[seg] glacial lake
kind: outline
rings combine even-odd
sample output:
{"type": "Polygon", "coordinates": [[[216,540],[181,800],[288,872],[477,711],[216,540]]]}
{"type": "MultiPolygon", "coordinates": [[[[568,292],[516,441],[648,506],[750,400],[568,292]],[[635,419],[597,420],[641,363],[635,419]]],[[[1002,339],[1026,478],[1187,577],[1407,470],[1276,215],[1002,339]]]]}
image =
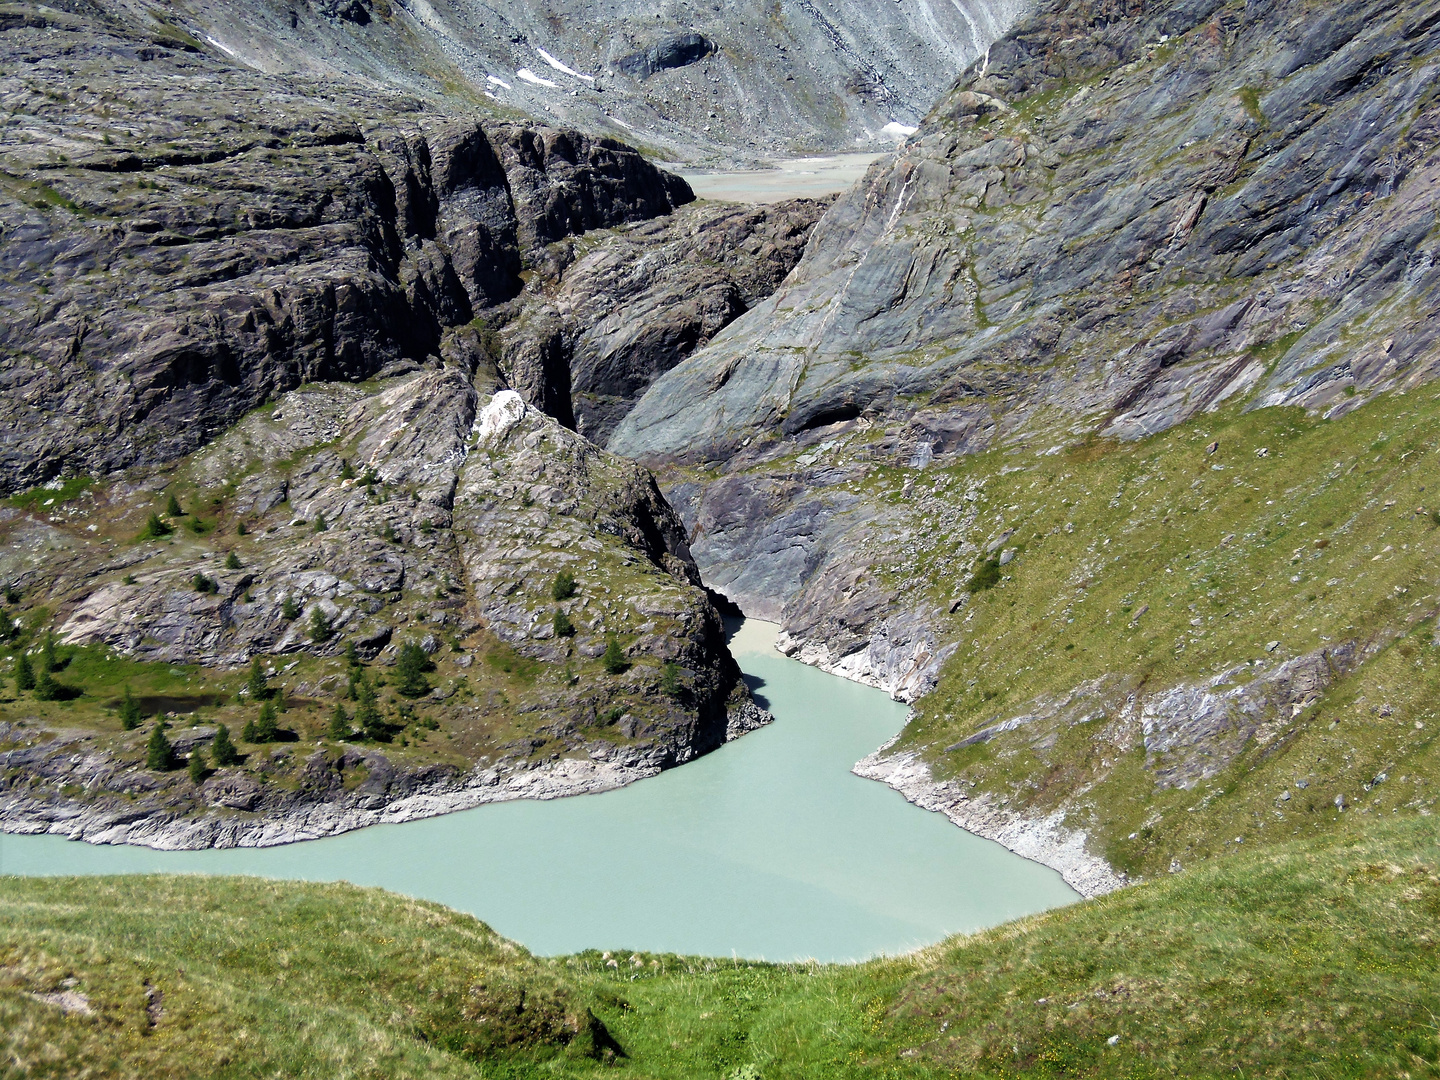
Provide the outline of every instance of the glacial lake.
{"type": "Polygon", "coordinates": [[[616,791],[547,801],[517,801],[274,848],[164,852],[129,846],[97,846],[53,836],[0,836],[0,873],[32,875],[191,872],[354,882],[430,899],[473,914],[538,954],[560,954],[590,947],[785,960],[850,960],[907,950],[1079,899],[1057,874],[910,804],[889,787],[851,775],[849,767],[900,731],[907,709],[882,693],[787,659],[773,649],[775,626],[750,620],[735,630],[731,649],[776,722],[692,763],[616,791]]]}
{"type": "Polygon", "coordinates": [[[697,197],[716,201],[750,203],[773,203],[796,198],[817,198],[846,190],[863,177],[871,163],[884,155],[878,151],[783,159],[776,162],[772,168],[725,171],[703,171],[671,166],[672,171],[678,172],[690,185],[697,197]]]}

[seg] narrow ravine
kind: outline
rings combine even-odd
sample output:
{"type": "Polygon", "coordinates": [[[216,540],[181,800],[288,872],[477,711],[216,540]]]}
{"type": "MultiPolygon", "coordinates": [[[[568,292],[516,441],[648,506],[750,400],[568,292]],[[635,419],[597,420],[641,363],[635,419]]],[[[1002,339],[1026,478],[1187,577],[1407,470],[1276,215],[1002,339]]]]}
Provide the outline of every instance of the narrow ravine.
{"type": "Polygon", "coordinates": [[[907,710],[882,693],[787,659],[773,649],[775,626],[750,620],[736,627],[730,645],[758,696],[776,716],[776,722],[690,764],[613,792],[540,802],[523,800],[274,848],[163,852],[139,847],[98,846],[50,836],[0,836],[0,873],[33,875],[174,872],[230,873],[313,880],[343,879],[438,901],[474,914],[538,953],[553,954],[589,948],[622,948],[788,960],[847,960],[903,950],[1070,902],[1077,896],[1056,873],[905,802],[895,791],[850,774],[851,765],[897,733],[907,710]]]}

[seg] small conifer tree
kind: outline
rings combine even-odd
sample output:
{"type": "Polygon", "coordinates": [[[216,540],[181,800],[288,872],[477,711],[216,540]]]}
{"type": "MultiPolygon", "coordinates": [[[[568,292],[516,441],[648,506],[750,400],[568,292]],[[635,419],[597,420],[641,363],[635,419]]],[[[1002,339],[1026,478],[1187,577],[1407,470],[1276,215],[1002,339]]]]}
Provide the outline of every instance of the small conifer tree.
{"type": "Polygon", "coordinates": [[[338,477],[343,481],[355,478],[355,472],[351,463],[348,459],[342,460],[342,466],[338,477]]]}
{"type": "Polygon", "coordinates": [[[617,675],[625,671],[630,666],[623,649],[614,633],[608,635],[606,648],[602,657],[602,663],[606,671],[612,675],[617,675]]]}
{"type": "Polygon", "coordinates": [[[227,570],[236,570],[241,569],[243,565],[235,551],[231,550],[227,555],[224,565],[227,570]]]}
{"type": "Polygon", "coordinates": [[[155,771],[167,771],[173,767],[173,749],[165,733],[166,723],[162,720],[157,721],[147,742],[146,753],[146,768],[155,771]]]}
{"type": "Polygon", "coordinates": [[[246,687],[249,696],[252,701],[264,700],[270,693],[265,673],[259,656],[253,656],[246,687]]]}
{"type": "Polygon", "coordinates": [[[313,531],[319,533],[327,531],[328,525],[325,516],[323,513],[318,513],[314,522],[313,531]]]}
{"type": "Polygon", "coordinates": [[[556,608],[552,623],[554,635],[558,638],[564,638],[574,636],[575,630],[572,621],[563,609],[556,608]]]}
{"type": "Polygon", "coordinates": [[[667,661],[662,668],[661,679],[661,690],[668,696],[673,698],[679,695],[681,687],[679,666],[674,661],[667,661]]]}
{"type": "Polygon", "coordinates": [[[119,717],[123,730],[129,731],[137,728],[143,719],[142,711],[138,702],[134,697],[129,686],[126,684],[119,709],[119,717]]]}
{"type": "Polygon", "coordinates": [[[259,714],[256,719],[254,732],[255,738],[251,741],[259,743],[273,742],[277,734],[277,715],[274,703],[268,699],[262,704],[259,714]]]}
{"type": "Polygon", "coordinates": [[[53,631],[48,631],[43,641],[40,656],[41,666],[48,671],[56,671],[62,666],[57,653],[55,636],[53,631]]]}
{"type": "Polygon", "coordinates": [[[317,643],[329,640],[333,632],[329,619],[318,604],[312,610],[309,629],[311,640],[317,643]]]}
{"type": "Polygon", "coordinates": [[[65,689],[53,677],[47,668],[42,667],[36,677],[34,692],[35,700],[44,701],[61,701],[66,696],[65,689]]]}
{"type": "Polygon", "coordinates": [[[558,572],[552,584],[552,597],[556,602],[571,598],[576,594],[577,586],[574,576],[569,569],[565,568],[558,572]]]}
{"type": "Polygon", "coordinates": [[[364,738],[374,741],[388,741],[389,733],[379,709],[376,692],[367,679],[362,677],[356,686],[357,704],[354,721],[364,738]]]}
{"type": "Polygon", "coordinates": [[[231,738],[227,726],[223,724],[218,724],[212,748],[213,757],[216,767],[224,767],[236,764],[240,758],[231,738]]]}
{"type": "Polygon", "coordinates": [[[346,644],[344,656],[348,666],[351,668],[358,668],[362,666],[362,661],[355,643],[353,640],[348,640],[346,644]]]}
{"type": "Polygon", "coordinates": [[[167,516],[174,518],[184,516],[185,513],[173,491],[168,498],[165,512],[167,516]]]}
{"type": "Polygon", "coordinates": [[[236,530],[237,535],[244,536],[248,534],[248,529],[245,522],[242,521],[238,523],[236,530]]]}
{"type": "Polygon", "coordinates": [[[21,651],[15,662],[14,674],[17,691],[33,690],[37,684],[32,663],[28,655],[21,651]]]}
{"type": "Polygon", "coordinates": [[[338,741],[350,738],[351,734],[351,721],[342,704],[337,701],[331,715],[327,728],[327,737],[338,741]]]}
{"type": "Polygon", "coordinates": [[[203,749],[197,745],[189,753],[187,765],[189,777],[192,783],[198,785],[204,781],[207,772],[203,749]]]}
{"type": "Polygon", "coordinates": [[[287,621],[294,621],[301,613],[301,606],[295,597],[287,595],[282,604],[281,614],[283,619],[287,621]]]}
{"type": "Polygon", "coordinates": [[[142,542],[159,539],[169,535],[174,531],[172,526],[163,521],[158,515],[152,512],[136,539],[142,542]]]}
{"type": "Polygon", "coordinates": [[[428,692],[430,688],[424,674],[430,665],[428,657],[421,646],[413,642],[408,642],[401,646],[397,660],[396,673],[396,690],[407,697],[418,697],[428,692]]]}
{"type": "Polygon", "coordinates": [[[256,724],[254,718],[247,718],[242,728],[241,735],[242,741],[249,743],[257,743],[261,740],[258,737],[256,724]]]}

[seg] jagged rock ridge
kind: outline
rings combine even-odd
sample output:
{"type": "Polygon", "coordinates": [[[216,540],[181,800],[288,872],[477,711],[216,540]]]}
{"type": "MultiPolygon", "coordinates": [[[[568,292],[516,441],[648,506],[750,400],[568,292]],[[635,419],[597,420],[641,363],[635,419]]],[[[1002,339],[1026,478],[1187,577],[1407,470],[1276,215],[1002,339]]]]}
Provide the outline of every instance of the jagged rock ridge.
{"type": "Polygon", "coordinates": [[[0,45],[9,60],[2,87],[10,112],[1,194],[0,271],[6,275],[0,342],[4,381],[0,488],[11,492],[53,478],[173,459],[196,448],[252,407],[307,380],[365,379],[395,361],[436,355],[443,330],[517,294],[527,254],[568,234],[664,214],[692,197],[683,181],[657,170],[624,144],[520,124],[486,124],[434,114],[414,99],[267,79],[187,49],[145,45],[137,28],[102,16],[46,12],[4,32],[0,45]]]}

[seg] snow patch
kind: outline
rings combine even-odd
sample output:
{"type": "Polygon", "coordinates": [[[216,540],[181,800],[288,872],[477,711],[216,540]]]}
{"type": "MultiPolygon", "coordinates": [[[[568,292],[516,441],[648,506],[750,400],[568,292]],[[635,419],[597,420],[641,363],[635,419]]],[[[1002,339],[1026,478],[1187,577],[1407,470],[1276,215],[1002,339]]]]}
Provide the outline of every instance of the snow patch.
{"type": "Polygon", "coordinates": [[[588,81],[594,82],[594,76],[581,73],[566,65],[547,51],[537,47],[536,51],[545,62],[552,68],[572,77],[588,81]]]}
{"type": "Polygon", "coordinates": [[[516,72],[516,76],[523,81],[539,86],[551,88],[556,88],[557,84],[538,75],[528,68],[521,68],[516,72]]]}
{"type": "Polygon", "coordinates": [[[894,138],[903,139],[915,133],[918,129],[917,127],[904,125],[892,120],[881,128],[881,134],[894,138]]]}
{"type": "Polygon", "coordinates": [[[513,89],[512,85],[497,77],[492,75],[487,75],[487,82],[507,90],[513,89]]]}
{"type": "Polygon", "coordinates": [[[502,390],[494,395],[484,408],[479,411],[474,422],[473,431],[482,443],[495,443],[504,439],[508,432],[526,417],[527,406],[520,394],[512,390],[502,390]]]}

